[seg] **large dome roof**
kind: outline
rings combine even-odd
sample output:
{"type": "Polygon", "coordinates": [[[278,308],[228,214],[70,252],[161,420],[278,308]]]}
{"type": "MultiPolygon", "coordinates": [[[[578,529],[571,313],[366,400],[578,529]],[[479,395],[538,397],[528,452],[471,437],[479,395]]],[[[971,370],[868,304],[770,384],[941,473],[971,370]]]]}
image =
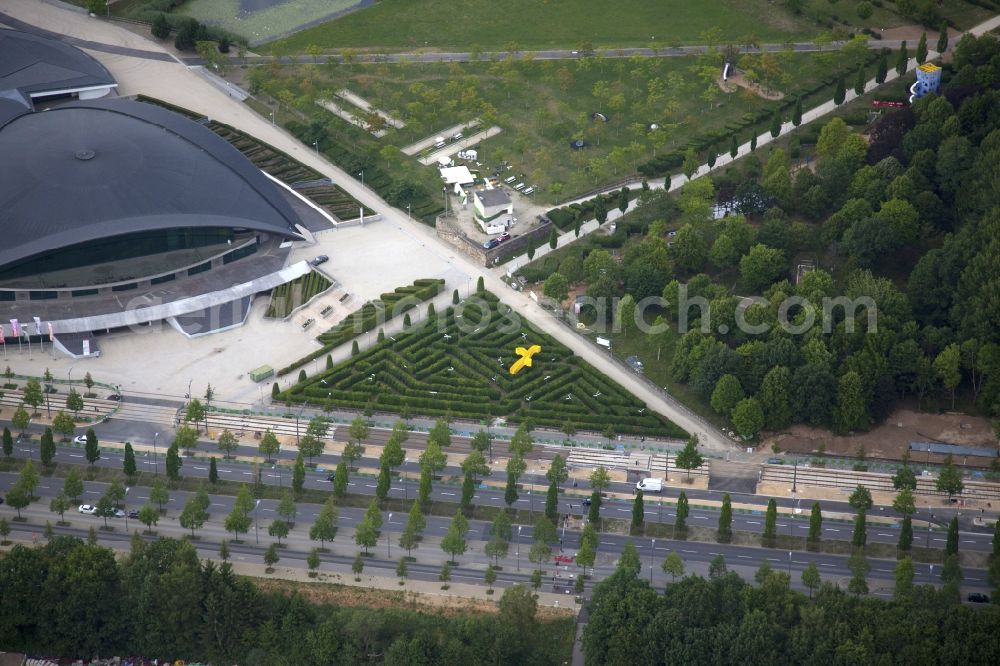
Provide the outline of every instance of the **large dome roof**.
{"type": "Polygon", "coordinates": [[[25,112],[0,127],[0,236],[0,267],[92,239],[160,229],[204,227],[245,228],[289,236],[297,235],[293,226],[300,221],[275,184],[226,141],[208,129],[173,112],[141,102],[117,99],[68,104],[42,112],[25,112]]]}

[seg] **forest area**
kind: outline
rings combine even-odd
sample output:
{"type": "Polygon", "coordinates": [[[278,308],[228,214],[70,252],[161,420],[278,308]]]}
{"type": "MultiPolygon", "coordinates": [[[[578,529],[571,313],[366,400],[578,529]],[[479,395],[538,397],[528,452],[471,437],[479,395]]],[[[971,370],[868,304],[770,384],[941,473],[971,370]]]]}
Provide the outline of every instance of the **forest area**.
{"type": "Polygon", "coordinates": [[[591,297],[621,299],[608,317],[625,338],[648,338],[650,348],[672,350],[657,361],[698,400],[728,420],[747,439],[797,423],[827,427],[840,434],[868,430],[901,403],[932,411],[955,410],[1000,417],[1000,302],[1000,53],[1000,41],[990,35],[960,39],[941,92],[879,117],[862,136],[838,117],[782,147],[772,148],[763,163],[753,154],[716,176],[689,181],[675,197],[659,190],[642,192],[640,208],[620,222],[616,232],[521,271],[530,279],[565,285],[591,297]],[[718,219],[718,205],[726,205],[733,214],[718,219]]]}
{"type": "Polygon", "coordinates": [[[693,574],[668,585],[662,594],[640,576],[640,560],[634,548],[625,551],[615,573],[595,587],[583,640],[587,664],[717,664],[768,665],[996,664],[1000,659],[1000,643],[995,628],[1000,625],[1000,605],[976,609],[961,605],[954,590],[912,585],[912,566],[897,568],[896,596],[890,601],[842,591],[833,582],[802,576],[810,595],[790,590],[790,577],[783,571],[761,568],[753,585],[728,569],[720,555],[712,564],[708,580],[693,574]]]}
{"type": "Polygon", "coordinates": [[[447,663],[538,664],[563,663],[575,625],[572,618],[544,621],[536,617],[537,599],[523,586],[510,587],[498,602],[498,614],[428,615],[400,608],[351,608],[314,604],[298,593],[261,592],[249,578],[234,575],[229,562],[200,561],[191,541],[162,538],[147,544],[135,536],[130,554],[118,560],[111,549],[58,535],[41,547],[15,546],[0,558],[0,644],[5,649],[52,656],[75,657],[116,654],[262,666],[350,663],[380,663],[404,666],[447,663]]]}

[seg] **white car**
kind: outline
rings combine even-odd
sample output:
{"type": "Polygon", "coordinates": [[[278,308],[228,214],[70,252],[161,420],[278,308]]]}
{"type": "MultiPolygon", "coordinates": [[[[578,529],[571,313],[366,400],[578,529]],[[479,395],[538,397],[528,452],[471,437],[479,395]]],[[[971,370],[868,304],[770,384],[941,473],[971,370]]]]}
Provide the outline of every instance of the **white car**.
{"type": "Polygon", "coordinates": [[[126,514],[124,510],[117,508],[116,507],[113,511],[114,513],[114,517],[119,518],[123,518],[126,514]]]}
{"type": "Polygon", "coordinates": [[[78,436],[74,437],[73,442],[76,444],[84,445],[87,443],[87,439],[85,435],[80,435],[82,436],[78,436]]]}
{"type": "Polygon", "coordinates": [[[78,511],[82,514],[92,515],[96,514],[97,510],[95,506],[87,504],[79,505],[78,511]]]}

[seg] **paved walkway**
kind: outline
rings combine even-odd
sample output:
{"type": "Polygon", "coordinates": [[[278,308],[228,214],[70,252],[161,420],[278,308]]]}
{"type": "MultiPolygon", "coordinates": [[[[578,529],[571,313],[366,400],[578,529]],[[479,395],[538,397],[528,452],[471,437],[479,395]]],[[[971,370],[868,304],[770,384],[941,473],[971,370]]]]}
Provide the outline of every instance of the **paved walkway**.
{"type": "MultiPolygon", "coordinates": [[[[174,56],[161,50],[148,50],[78,38],[40,27],[13,17],[8,13],[0,10],[0,23],[15,29],[37,35],[58,39],[82,49],[132,57],[171,62],[178,61],[174,56]]],[[[95,23],[99,21],[86,17],[95,23]]]]}

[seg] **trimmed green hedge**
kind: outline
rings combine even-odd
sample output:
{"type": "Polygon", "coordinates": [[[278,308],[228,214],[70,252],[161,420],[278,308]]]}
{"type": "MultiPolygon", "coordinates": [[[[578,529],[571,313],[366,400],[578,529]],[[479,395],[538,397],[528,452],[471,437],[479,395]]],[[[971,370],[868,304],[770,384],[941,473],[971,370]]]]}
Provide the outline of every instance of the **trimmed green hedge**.
{"type": "Polygon", "coordinates": [[[278,370],[277,375],[283,376],[328,353],[334,348],[368,331],[396,316],[437,295],[443,288],[445,281],[441,279],[417,279],[412,286],[398,287],[393,294],[383,294],[383,299],[366,303],[328,331],[319,335],[317,339],[323,346],[319,349],[278,370]],[[391,297],[389,303],[384,300],[385,296],[391,297]]]}

